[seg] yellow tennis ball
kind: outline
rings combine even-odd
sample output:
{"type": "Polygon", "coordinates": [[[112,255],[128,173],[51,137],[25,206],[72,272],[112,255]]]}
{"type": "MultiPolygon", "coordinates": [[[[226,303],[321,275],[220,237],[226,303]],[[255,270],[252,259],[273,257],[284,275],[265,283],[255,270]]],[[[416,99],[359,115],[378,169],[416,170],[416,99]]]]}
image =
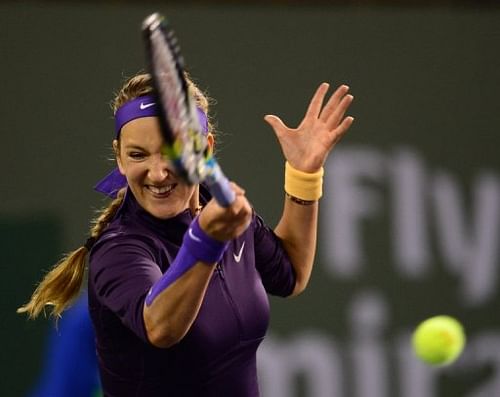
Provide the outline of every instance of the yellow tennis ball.
{"type": "Polygon", "coordinates": [[[444,315],[440,315],[428,319],[419,324],[413,334],[412,342],[415,353],[421,360],[428,364],[437,366],[450,364],[458,358],[464,348],[466,339],[463,328],[459,321],[452,317],[444,315]]]}

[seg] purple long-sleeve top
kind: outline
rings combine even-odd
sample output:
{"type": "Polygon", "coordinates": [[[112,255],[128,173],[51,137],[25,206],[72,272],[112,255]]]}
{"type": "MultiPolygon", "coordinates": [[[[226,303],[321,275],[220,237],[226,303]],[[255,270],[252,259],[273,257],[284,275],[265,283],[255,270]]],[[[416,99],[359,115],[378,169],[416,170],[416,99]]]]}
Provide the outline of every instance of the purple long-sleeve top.
{"type": "MultiPolygon", "coordinates": [[[[188,210],[173,218],[162,220],[154,217],[141,208],[129,190],[116,216],[100,237],[91,251],[89,267],[89,307],[96,334],[96,344],[102,384],[105,396],[115,397],[222,396],[254,397],[259,395],[256,364],[256,351],[264,337],[269,323],[269,304],[267,294],[290,296],[295,284],[295,275],[290,262],[279,240],[258,215],[254,214],[249,228],[239,237],[231,242],[211,279],[198,315],[185,337],[177,344],[169,348],[157,348],[148,341],[143,318],[143,304],[148,291],[169,267],[177,253],[192,216],[188,210]]],[[[200,197],[203,204],[210,198],[204,188],[200,197]]]]}

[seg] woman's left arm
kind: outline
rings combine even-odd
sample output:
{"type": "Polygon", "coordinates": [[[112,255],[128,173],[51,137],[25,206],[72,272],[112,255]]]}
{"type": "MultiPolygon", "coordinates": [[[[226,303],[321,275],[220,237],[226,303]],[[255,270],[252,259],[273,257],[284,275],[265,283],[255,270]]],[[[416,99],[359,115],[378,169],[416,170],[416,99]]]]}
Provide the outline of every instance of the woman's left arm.
{"type": "Polygon", "coordinates": [[[296,284],[292,295],[296,295],[302,292],[307,286],[312,270],[316,250],[318,215],[318,199],[321,194],[322,168],[331,150],[353,123],[353,117],[344,116],[354,97],[348,93],[349,89],[348,85],[341,85],[324,104],[325,97],[329,87],[329,83],[322,83],[318,88],[311,101],[303,120],[297,128],[288,128],[277,116],[271,115],[265,116],[265,120],[271,125],[277,137],[286,160],[288,164],[285,177],[290,188],[285,188],[286,194],[282,216],[274,231],[281,240],[294,268],[296,275],[296,284]],[[303,198],[293,192],[302,190],[305,192],[303,198]],[[310,186],[316,186],[312,190],[317,189],[316,193],[310,191],[310,186]]]}

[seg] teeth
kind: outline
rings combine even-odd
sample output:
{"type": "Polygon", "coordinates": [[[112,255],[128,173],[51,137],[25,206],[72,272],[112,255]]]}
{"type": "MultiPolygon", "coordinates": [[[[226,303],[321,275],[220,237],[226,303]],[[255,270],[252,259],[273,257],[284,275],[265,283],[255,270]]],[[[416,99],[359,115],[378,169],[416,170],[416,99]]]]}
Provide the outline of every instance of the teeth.
{"type": "Polygon", "coordinates": [[[161,187],[153,186],[149,185],[148,188],[151,191],[156,194],[164,194],[170,192],[174,187],[174,185],[170,185],[161,187]]]}

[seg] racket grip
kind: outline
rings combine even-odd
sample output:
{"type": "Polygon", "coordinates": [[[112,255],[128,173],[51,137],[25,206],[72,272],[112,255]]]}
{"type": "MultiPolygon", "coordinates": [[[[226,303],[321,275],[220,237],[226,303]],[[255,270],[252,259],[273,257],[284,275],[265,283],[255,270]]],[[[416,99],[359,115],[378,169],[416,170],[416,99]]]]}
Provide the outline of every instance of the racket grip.
{"type": "Polygon", "coordinates": [[[228,179],[224,177],[213,185],[210,190],[213,196],[221,207],[228,207],[234,202],[235,198],[235,194],[231,187],[228,179]]]}
{"type": "Polygon", "coordinates": [[[235,193],[232,188],[228,179],[223,173],[221,169],[216,162],[212,174],[212,178],[207,178],[206,182],[212,195],[216,200],[220,206],[224,207],[228,207],[234,202],[235,198],[235,193]]]}

